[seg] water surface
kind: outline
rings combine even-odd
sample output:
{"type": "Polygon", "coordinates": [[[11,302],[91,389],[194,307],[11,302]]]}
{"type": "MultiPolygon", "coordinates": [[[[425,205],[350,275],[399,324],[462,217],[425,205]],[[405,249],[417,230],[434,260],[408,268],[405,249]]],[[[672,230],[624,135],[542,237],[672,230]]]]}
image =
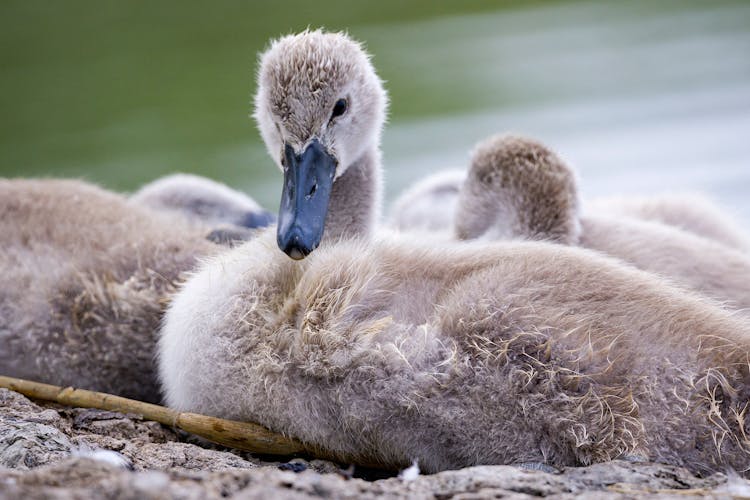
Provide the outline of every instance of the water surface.
{"type": "Polygon", "coordinates": [[[392,96],[391,119],[383,142],[389,199],[411,181],[439,169],[465,166],[469,150],[476,141],[495,132],[512,131],[533,135],[553,147],[578,168],[584,196],[688,190],[706,191],[750,226],[750,3],[738,1],[542,2],[518,5],[507,2],[414,2],[405,9],[401,2],[389,1],[370,6],[335,1],[315,7],[303,2],[95,2],[79,0],[61,3],[5,1],[0,8],[0,110],[0,176],[81,176],[118,190],[131,190],[146,181],[173,171],[188,171],[217,178],[248,192],[270,207],[277,206],[281,175],[271,166],[250,118],[256,55],[270,37],[312,26],[347,28],[354,37],[365,41],[392,96]]]}

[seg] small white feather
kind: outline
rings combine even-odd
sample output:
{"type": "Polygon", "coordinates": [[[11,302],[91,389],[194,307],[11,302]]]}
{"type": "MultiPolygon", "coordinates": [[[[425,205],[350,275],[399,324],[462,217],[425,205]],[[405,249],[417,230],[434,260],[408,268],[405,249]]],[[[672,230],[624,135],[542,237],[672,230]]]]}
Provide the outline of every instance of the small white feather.
{"type": "Polygon", "coordinates": [[[80,446],[76,449],[72,450],[71,455],[75,457],[81,457],[93,459],[116,467],[125,469],[130,467],[131,463],[126,457],[121,454],[111,450],[101,449],[94,449],[85,444],[80,446]]]}
{"type": "Polygon", "coordinates": [[[741,477],[734,471],[730,471],[727,475],[727,483],[716,490],[715,493],[725,494],[733,498],[750,498],[750,481],[746,480],[741,477]]]}
{"type": "Polygon", "coordinates": [[[418,461],[414,460],[411,466],[401,471],[398,476],[402,481],[407,482],[412,481],[418,478],[420,474],[420,469],[418,465],[418,461]]]}

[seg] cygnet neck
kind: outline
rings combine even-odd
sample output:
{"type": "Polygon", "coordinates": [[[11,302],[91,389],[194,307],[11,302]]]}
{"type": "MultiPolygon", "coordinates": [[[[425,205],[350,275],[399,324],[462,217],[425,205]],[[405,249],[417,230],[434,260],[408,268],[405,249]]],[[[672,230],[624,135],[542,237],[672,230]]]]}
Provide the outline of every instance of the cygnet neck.
{"type": "Polygon", "coordinates": [[[382,190],[382,177],[381,156],[378,148],[374,147],[365,152],[361,157],[349,166],[346,170],[333,184],[325,226],[324,240],[330,242],[346,237],[369,237],[373,230],[380,215],[382,190]]]}

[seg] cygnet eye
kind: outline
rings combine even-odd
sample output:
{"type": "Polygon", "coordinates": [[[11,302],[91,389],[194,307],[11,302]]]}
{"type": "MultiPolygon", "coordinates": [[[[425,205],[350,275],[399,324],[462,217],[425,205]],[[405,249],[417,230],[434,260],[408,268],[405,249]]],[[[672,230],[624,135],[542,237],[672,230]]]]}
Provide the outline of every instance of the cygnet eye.
{"type": "Polygon", "coordinates": [[[347,110],[348,104],[346,99],[342,98],[337,100],[332,111],[331,120],[344,114],[347,110]]]}

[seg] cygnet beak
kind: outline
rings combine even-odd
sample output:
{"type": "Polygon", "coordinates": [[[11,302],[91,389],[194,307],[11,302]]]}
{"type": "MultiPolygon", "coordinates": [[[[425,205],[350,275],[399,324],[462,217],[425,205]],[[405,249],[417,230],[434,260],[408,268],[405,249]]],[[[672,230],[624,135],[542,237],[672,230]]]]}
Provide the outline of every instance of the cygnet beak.
{"type": "Polygon", "coordinates": [[[323,234],[326,216],[337,163],[336,159],[327,151],[317,139],[314,139],[300,155],[295,155],[294,150],[289,144],[285,144],[285,159],[284,184],[279,211],[277,231],[277,243],[280,249],[293,259],[298,260],[303,259],[319,245],[323,234]]]}
{"type": "Polygon", "coordinates": [[[252,211],[245,213],[242,217],[239,225],[253,229],[266,227],[276,222],[276,216],[272,212],[265,210],[259,211],[252,211]]]}

